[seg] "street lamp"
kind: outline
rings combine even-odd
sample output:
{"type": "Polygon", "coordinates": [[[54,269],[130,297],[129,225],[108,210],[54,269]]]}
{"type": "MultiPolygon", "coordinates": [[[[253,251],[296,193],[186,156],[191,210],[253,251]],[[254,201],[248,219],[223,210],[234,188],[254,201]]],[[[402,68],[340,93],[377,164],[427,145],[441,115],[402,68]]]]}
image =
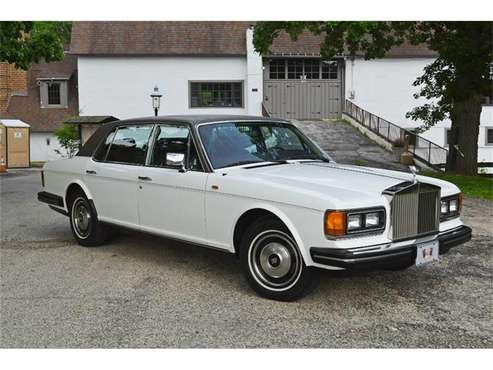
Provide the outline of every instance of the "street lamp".
{"type": "Polygon", "coordinates": [[[155,116],[158,116],[158,112],[160,107],[160,100],[162,96],[159,91],[158,86],[156,85],[152,94],[150,95],[152,99],[152,104],[154,111],[155,116]]]}

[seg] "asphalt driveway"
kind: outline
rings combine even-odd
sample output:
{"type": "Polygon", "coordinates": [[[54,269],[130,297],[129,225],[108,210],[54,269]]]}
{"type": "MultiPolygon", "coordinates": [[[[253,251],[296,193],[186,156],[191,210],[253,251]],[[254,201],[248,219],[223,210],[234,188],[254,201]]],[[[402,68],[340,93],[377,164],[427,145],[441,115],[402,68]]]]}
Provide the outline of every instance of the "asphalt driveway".
{"type": "Polygon", "coordinates": [[[305,299],[292,303],[273,302],[258,297],[248,288],[234,256],[139,234],[121,234],[109,245],[98,248],[82,248],[73,242],[67,219],[35,201],[40,181],[38,172],[19,172],[0,177],[0,230],[1,234],[0,265],[0,347],[493,347],[492,283],[493,267],[491,222],[493,218],[492,203],[466,199],[465,221],[475,228],[473,241],[452,251],[439,263],[402,272],[334,273],[322,272],[320,287],[305,299]]]}

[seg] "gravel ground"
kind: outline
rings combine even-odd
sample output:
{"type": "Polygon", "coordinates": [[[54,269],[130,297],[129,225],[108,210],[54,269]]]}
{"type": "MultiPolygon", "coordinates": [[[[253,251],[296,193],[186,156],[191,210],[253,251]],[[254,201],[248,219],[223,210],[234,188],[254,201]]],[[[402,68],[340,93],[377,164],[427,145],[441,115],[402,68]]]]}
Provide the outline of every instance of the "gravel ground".
{"type": "Polygon", "coordinates": [[[231,255],[138,234],[121,234],[109,245],[99,248],[83,248],[75,244],[70,232],[67,218],[52,211],[34,199],[39,187],[39,173],[22,171],[1,177],[0,214],[1,247],[0,252],[1,303],[0,316],[0,347],[342,347],[493,347],[492,282],[493,202],[466,199],[465,221],[475,229],[472,241],[451,251],[439,263],[400,272],[322,272],[319,289],[303,300],[292,303],[274,302],[257,297],[247,286],[235,258],[231,255]]]}

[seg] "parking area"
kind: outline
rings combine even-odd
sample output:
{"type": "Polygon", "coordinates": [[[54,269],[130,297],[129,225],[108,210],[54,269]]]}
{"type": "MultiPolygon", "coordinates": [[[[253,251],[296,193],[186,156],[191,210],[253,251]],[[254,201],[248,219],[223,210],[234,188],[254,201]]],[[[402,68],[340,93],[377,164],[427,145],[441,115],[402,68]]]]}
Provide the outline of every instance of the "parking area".
{"type": "Polygon", "coordinates": [[[84,248],[74,244],[67,218],[52,211],[35,199],[41,185],[39,171],[12,171],[0,177],[0,285],[0,347],[308,347],[493,347],[493,341],[493,202],[465,198],[464,221],[473,228],[473,241],[452,250],[437,263],[399,272],[321,272],[319,288],[301,301],[289,303],[270,301],[256,296],[241,275],[239,264],[234,256],[146,235],[124,233],[117,235],[109,245],[97,248],[84,248]]]}

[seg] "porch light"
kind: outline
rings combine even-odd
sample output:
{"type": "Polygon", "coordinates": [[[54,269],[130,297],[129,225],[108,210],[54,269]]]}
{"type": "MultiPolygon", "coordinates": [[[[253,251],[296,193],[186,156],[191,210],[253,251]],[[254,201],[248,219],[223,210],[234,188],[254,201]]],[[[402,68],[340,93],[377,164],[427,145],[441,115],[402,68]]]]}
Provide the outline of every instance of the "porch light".
{"type": "Polygon", "coordinates": [[[153,93],[150,95],[152,99],[152,106],[154,111],[154,115],[157,116],[158,116],[158,112],[160,107],[160,100],[162,96],[162,95],[159,91],[157,84],[154,88],[153,93]]]}

